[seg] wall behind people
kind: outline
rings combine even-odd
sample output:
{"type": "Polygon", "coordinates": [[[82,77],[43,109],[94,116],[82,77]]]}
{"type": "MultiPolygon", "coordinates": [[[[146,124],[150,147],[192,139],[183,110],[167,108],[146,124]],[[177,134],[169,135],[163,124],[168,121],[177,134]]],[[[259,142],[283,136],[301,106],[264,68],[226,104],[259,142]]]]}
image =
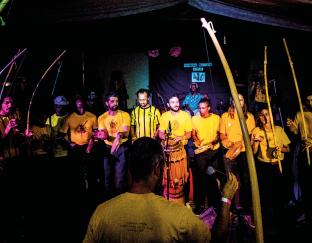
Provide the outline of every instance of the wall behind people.
{"type": "MultiPolygon", "coordinates": [[[[129,98],[127,102],[128,109],[132,109],[136,105],[136,101],[137,97],[135,94],[139,88],[144,88],[148,89],[149,82],[148,58],[146,53],[141,52],[133,53],[135,52],[127,53],[99,53],[98,50],[89,50],[85,52],[85,59],[86,81],[88,84],[88,86],[96,85],[91,77],[95,70],[99,73],[98,74],[104,85],[104,91],[103,95],[109,91],[109,84],[111,73],[115,71],[120,71],[124,80],[129,98]]],[[[105,101],[105,97],[103,96],[103,102],[105,101]]]]}

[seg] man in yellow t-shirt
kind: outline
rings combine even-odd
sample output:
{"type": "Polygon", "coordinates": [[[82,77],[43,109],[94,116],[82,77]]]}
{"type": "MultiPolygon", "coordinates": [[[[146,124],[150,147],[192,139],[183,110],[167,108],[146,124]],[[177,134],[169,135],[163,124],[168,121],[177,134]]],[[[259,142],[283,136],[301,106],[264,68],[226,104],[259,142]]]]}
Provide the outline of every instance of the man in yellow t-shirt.
{"type": "MultiPolygon", "coordinates": [[[[223,159],[225,170],[227,174],[231,172],[235,174],[238,172],[241,182],[240,203],[243,207],[245,211],[246,215],[244,218],[247,225],[253,228],[255,227],[251,219],[251,211],[252,205],[250,180],[245,147],[244,145],[242,149],[238,156],[234,160],[226,159],[226,153],[229,148],[233,146],[235,142],[243,141],[243,137],[239,119],[238,117],[236,108],[233,102],[230,106],[228,112],[226,112],[221,116],[220,127],[220,137],[222,141],[223,159]]],[[[245,103],[244,98],[240,93],[238,96],[240,103],[242,107],[248,130],[250,135],[255,126],[255,120],[253,115],[247,111],[247,106],[245,103]]],[[[232,204],[235,206],[233,200],[232,204]]]]}
{"type": "MultiPolygon", "coordinates": [[[[166,139],[166,133],[171,132],[170,138],[177,142],[181,141],[184,146],[186,151],[188,151],[187,148],[188,139],[190,139],[192,130],[191,119],[188,113],[179,109],[180,106],[178,94],[170,94],[168,100],[167,104],[170,110],[162,114],[160,121],[159,132],[159,136],[161,140],[166,139]]],[[[191,186],[188,179],[183,188],[185,196],[186,201],[188,201],[189,187],[191,186]]],[[[189,170],[188,158],[184,167],[189,170]]]]}
{"type": "Polygon", "coordinates": [[[312,221],[312,210],[310,204],[311,184],[312,170],[312,166],[309,166],[307,156],[307,148],[309,151],[310,161],[312,161],[312,103],[312,92],[308,90],[305,96],[305,100],[303,109],[304,117],[304,122],[300,110],[296,115],[294,121],[287,119],[287,125],[291,131],[296,135],[299,135],[300,143],[300,150],[298,154],[297,164],[298,168],[299,185],[301,190],[301,194],[305,215],[305,220],[311,223],[312,221]],[[306,129],[307,137],[305,137],[305,133],[304,124],[306,129]]]}
{"type": "Polygon", "coordinates": [[[130,171],[133,182],[129,191],[110,200],[109,200],[98,206],[90,220],[86,234],[83,243],[110,242],[138,242],[142,243],[153,242],[194,242],[207,243],[212,240],[215,242],[223,242],[227,237],[230,221],[230,206],[226,201],[232,199],[238,187],[238,183],[234,175],[230,174],[229,180],[222,190],[222,195],[224,199],[221,203],[221,207],[211,231],[190,209],[185,206],[169,200],[155,194],[156,187],[161,183],[165,160],[162,147],[154,140],[148,137],[144,137],[136,140],[133,144],[130,156],[130,171]]]}
{"type": "Polygon", "coordinates": [[[205,151],[195,154],[194,159],[195,159],[194,182],[194,197],[195,209],[194,213],[198,215],[202,214],[205,208],[205,198],[207,195],[208,203],[208,207],[212,206],[216,209],[218,205],[220,200],[220,195],[217,182],[212,176],[208,176],[206,172],[208,166],[212,166],[215,169],[219,170],[219,163],[218,159],[219,155],[219,149],[220,145],[219,140],[219,130],[220,116],[210,113],[210,103],[208,99],[203,98],[199,102],[199,109],[200,115],[192,116],[192,124],[193,128],[192,132],[192,136],[194,140],[194,143],[197,148],[205,146],[212,146],[205,151]]]}
{"type": "Polygon", "coordinates": [[[128,169],[128,142],[127,144],[130,128],[130,115],[122,110],[118,110],[118,97],[115,92],[111,92],[107,94],[106,100],[106,104],[109,110],[103,114],[98,118],[99,130],[98,134],[96,135],[99,139],[103,139],[106,144],[106,152],[104,156],[105,188],[106,186],[107,199],[113,198],[116,194],[115,179],[115,165],[117,165],[117,194],[120,194],[126,192],[128,183],[127,177],[128,169]],[[120,137],[119,144],[114,152],[110,154],[111,149],[116,137],[120,137]]]}
{"type": "Polygon", "coordinates": [[[149,102],[150,96],[150,92],[146,89],[140,89],[137,93],[138,100],[140,105],[133,110],[131,114],[131,132],[132,142],[138,138],[143,137],[148,137],[157,138],[159,130],[158,129],[160,117],[160,111],[155,107],[150,105],[149,102]]]}
{"type": "Polygon", "coordinates": [[[164,134],[170,130],[171,133],[170,138],[172,138],[176,141],[182,141],[183,145],[186,145],[191,135],[192,130],[191,119],[188,113],[179,109],[180,104],[178,95],[174,94],[170,94],[169,97],[167,105],[171,109],[163,114],[162,115],[160,121],[159,132],[159,136],[162,140],[166,138],[166,134],[164,134]],[[170,126],[169,124],[170,121],[170,126]]]}
{"type": "MultiPolygon", "coordinates": [[[[54,103],[55,113],[47,120],[46,124],[49,125],[51,120],[52,128],[52,140],[54,141],[54,145],[53,152],[54,158],[59,158],[60,160],[62,159],[67,157],[68,148],[67,147],[64,143],[64,142],[60,140],[58,135],[63,124],[66,120],[68,116],[67,107],[69,103],[64,96],[58,96],[54,99],[54,103]]],[[[68,141],[68,134],[66,134],[64,138],[68,141]]],[[[64,162],[59,160],[58,164],[64,162]]]]}
{"type": "Polygon", "coordinates": [[[60,130],[60,136],[65,137],[68,131],[70,135],[70,149],[68,152],[68,158],[73,188],[77,198],[79,204],[81,199],[84,200],[83,194],[86,193],[86,189],[91,189],[96,187],[97,181],[94,175],[93,160],[92,153],[87,153],[88,144],[92,137],[92,132],[98,128],[98,124],[96,116],[90,112],[86,111],[85,105],[82,99],[78,98],[76,101],[76,111],[71,114],[67,118],[64,122],[60,130]]]}

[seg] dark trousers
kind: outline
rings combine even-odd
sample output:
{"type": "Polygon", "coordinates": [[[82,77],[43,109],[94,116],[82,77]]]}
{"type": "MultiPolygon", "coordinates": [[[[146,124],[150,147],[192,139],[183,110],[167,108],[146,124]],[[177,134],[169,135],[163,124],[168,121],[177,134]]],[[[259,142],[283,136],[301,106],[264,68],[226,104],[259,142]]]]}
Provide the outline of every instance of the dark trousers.
{"type": "MultiPolygon", "coordinates": [[[[223,147],[223,160],[226,174],[233,173],[234,175],[238,174],[239,175],[240,183],[240,193],[239,197],[241,206],[244,208],[245,212],[247,215],[251,215],[252,201],[251,189],[249,173],[246,152],[242,152],[233,160],[227,159],[225,155],[226,155],[227,149],[223,147]]],[[[232,201],[232,205],[235,205],[235,197],[232,201]]]]}
{"type": "Polygon", "coordinates": [[[283,184],[283,178],[280,172],[278,164],[273,165],[270,163],[263,162],[256,159],[256,164],[257,174],[259,189],[261,208],[263,217],[269,216],[270,209],[273,209],[275,212],[282,209],[283,202],[282,198],[283,198],[282,192],[283,184]]]}
{"type": "Polygon", "coordinates": [[[194,200],[195,206],[205,206],[205,198],[207,195],[208,204],[209,208],[211,206],[217,208],[220,201],[220,194],[217,181],[216,180],[216,174],[212,175],[208,175],[206,171],[208,166],[212,166],[215,170],[220,170],[219,162],[218,158],[219,154],[219,149],[213,150],[208,150],[203,152],[195,155],[194,160],[195,158],[195,168],[193,176],[194,194],[194,200]]]}
{"type": "Polygon", "coordinates": [[[95,187],[97,183],[93,168],[94,166],[94,161],[91,153],[85,153],[88,146],[87,144],[81,146],[77,145],[69,150],[68,155],[69,169],[70,175],[71,185],[76,202],[84,202],[86,196],[87,190],[91,190],[95,187]]]}
{"type": "MultiPolygon", "coordinates": [[[[304,147],[300,146],[300,151],[298,155],[298,169],[299,185],[301,189],[301,195],[303,207],[303,209],[305,213],[307,218],[311,221],[312,221],[312,209],[311,204],[312,196],[311,192],[312,184],[312,164],[310,167],[308,164],[307,155],[306,150],[302,151],[304,147]]],[[[312,154],[310,151],[310,158],[312,161],[312,154]]]]}
{"type": "MultiPolygon", "coordinates": [[[[15,157],[16,158],[6,159],[6,160],[3,166],[3,171],[1,172],[0,185],[0,194],[1,192],[0,201],[0,234],[6,238],[14,237],[14,235],[17,235],[19,222],[23,215],[27,214],[27,208],[29,196],[29,180],[30,178],[27,158],[15,157]]],[[[11,242],[15,242],[14,240],[11,242]]]]}
{"type": "MultiPolygon", "coordinates": [[[[107,199],[113,198],[115,196],[123,193],[127,191],[128,181],[127,177],[128,169],[128,144],[126,143],[122,143],[124,144],[121,144],[117,151],[112,155],[109,152],[104,155],[104,161],[105,184],[105,186],[107,195],[107,199]],[[117,178],[117,191],[116,193],[115,178],[115,166],[116,164],[117,174],[116,172],[117,178]]],[[[107,145],[106,145],[106,149],[110,152],[111,146],[107,145]]]]}

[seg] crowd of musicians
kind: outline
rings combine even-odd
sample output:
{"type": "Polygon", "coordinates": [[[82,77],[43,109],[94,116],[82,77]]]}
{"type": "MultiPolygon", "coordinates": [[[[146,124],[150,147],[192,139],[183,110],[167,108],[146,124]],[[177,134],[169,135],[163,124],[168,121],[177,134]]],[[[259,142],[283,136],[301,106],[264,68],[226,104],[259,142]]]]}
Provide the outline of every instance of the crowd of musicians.
{"type": "MultiPolygon", "coordinates": [[[[133,143],[143,137],[153,138],[165,148],[167,144],[181,144],[187,155],[185,160],[187,170],[184,181],[177,178],[170,178],[173,182],[170,187],[182,186],[186,204],[189,200],[190,190],[193,191],[195,208],[194,213],[200,216],[209,206],[218,209],[221,197],[219,188],[226,183],[226,178],[219,171],[228,175],[232,173],[239,176],[240,186],[239,200],[234,197],[230,203],[232,213],[239,212],[236,205],[238,201],[243,211],[242,215],[247,225],[254,228],[252,217],[252,197],[246,152],[240,123],[234,103],[230,103],[228,110],[220,116],[210,112],[211,106],[208,95],[198,94],[198,85],[194,83],[190,85],[190,91],[183,103],[184,110],[180,109],[179,95],[170,93],[166,101],[168,111],[161,114],[158,109],[150,104],[150,91],[142,88],[136,93],[139,104],[130,114],[119,108],[120,101],[118,92],[112,91],[107,94],[105,102],[107,111],[100,114],[92,105],[92,92],[88,98],[88,104],[79,94],[75,100],[75,111],[69,115],[68,110],[69,101],[63,96],[57,96],[54,100],[55,113],[50,118],[44,113],[38,113],[30,129],[25,131],[25,123],[13,101],[13,97],[9,94],[1,98],[0,122],[1,144],[1,189],[8,198],[14,198],[7,201],[17,208],[19,203],[13,201],[17,194],[23,194],[26,190],[21,183],[31,179],[33,184],[49,184],[49,174],[56,173],[68,180],[68,187],[76,201],[81,207],[85,206],[85,201],[96,199],[96,205],[128,191],[129,182],[129,153],[133,143]],[[24,172],[26,160],[31,169],[31,175],[26,176],[24,172]],[[103,185],[104,191],[98,195],[99,184],[103,185]],[[208,167],[217,173],[213,174],[207,172],[208,167]]],[[[256,113],[251,114],[248,110],[243,93],[238,96],[245,117],[255,159],[258,178],[263,219],[268,220],[283,207],[280,199],[283,185],[278,161],[283,161],[285,153],[290,152],[290,140],[282,127],[276,125],[273,133],[269,111],[264,98],[265,94],[260,91],[262,84],[255,83],[253,89],[255,93],[256,105],[256,113]]],[[[303,121],[299,111],[293,121],[287,118],[287,130],[301,137],[298,158],[299,182],[304,210],[305,221],[310,222],[312,214],[309,205],[309,194],[311,170],[307,162],[306,150],[311,151],[312,125],[312,93],[303,98],[305,123],[308,132],[307,140],[304,135],[303,121]]],[[[157,188],[157,194],[167,196],[163,192],[167,185],[163,179],[162,187],[157,188]]],[[[52,186],[57,185],[56,180],[52,186]]]]}

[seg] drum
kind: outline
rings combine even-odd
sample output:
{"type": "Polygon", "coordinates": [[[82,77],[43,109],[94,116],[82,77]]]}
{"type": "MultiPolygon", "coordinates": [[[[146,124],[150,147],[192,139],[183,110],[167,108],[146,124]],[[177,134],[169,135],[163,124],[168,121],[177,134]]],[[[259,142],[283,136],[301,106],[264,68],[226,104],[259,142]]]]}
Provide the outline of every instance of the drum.
{"type": "MultiPolygon", "coordinates": [[[[183,188],[188,179],[189,174],[187,170],[187,161],[186,152],[183,145],[181,141],[176,142],[172,139],[168,139],[168,145],[166,144],[167,140],[162,140],[161,144],[164,150],[167,154],[169,158],[169,200],[178,202],[185,205],[185,197],[183,188]]],[[[163,194],[167,199],[167,169],[165,164],[163,179],[164,192],[163,194]]]]}
{"type": "Polygon", "coordinates": [[[243,140],[241,141],[235,142],[234,145],[229,148],[226,154],[226,158],[230,159],[231,160],[235,159],[239,154],[243,148],[244,147],[244,143],[243,140]]]}

